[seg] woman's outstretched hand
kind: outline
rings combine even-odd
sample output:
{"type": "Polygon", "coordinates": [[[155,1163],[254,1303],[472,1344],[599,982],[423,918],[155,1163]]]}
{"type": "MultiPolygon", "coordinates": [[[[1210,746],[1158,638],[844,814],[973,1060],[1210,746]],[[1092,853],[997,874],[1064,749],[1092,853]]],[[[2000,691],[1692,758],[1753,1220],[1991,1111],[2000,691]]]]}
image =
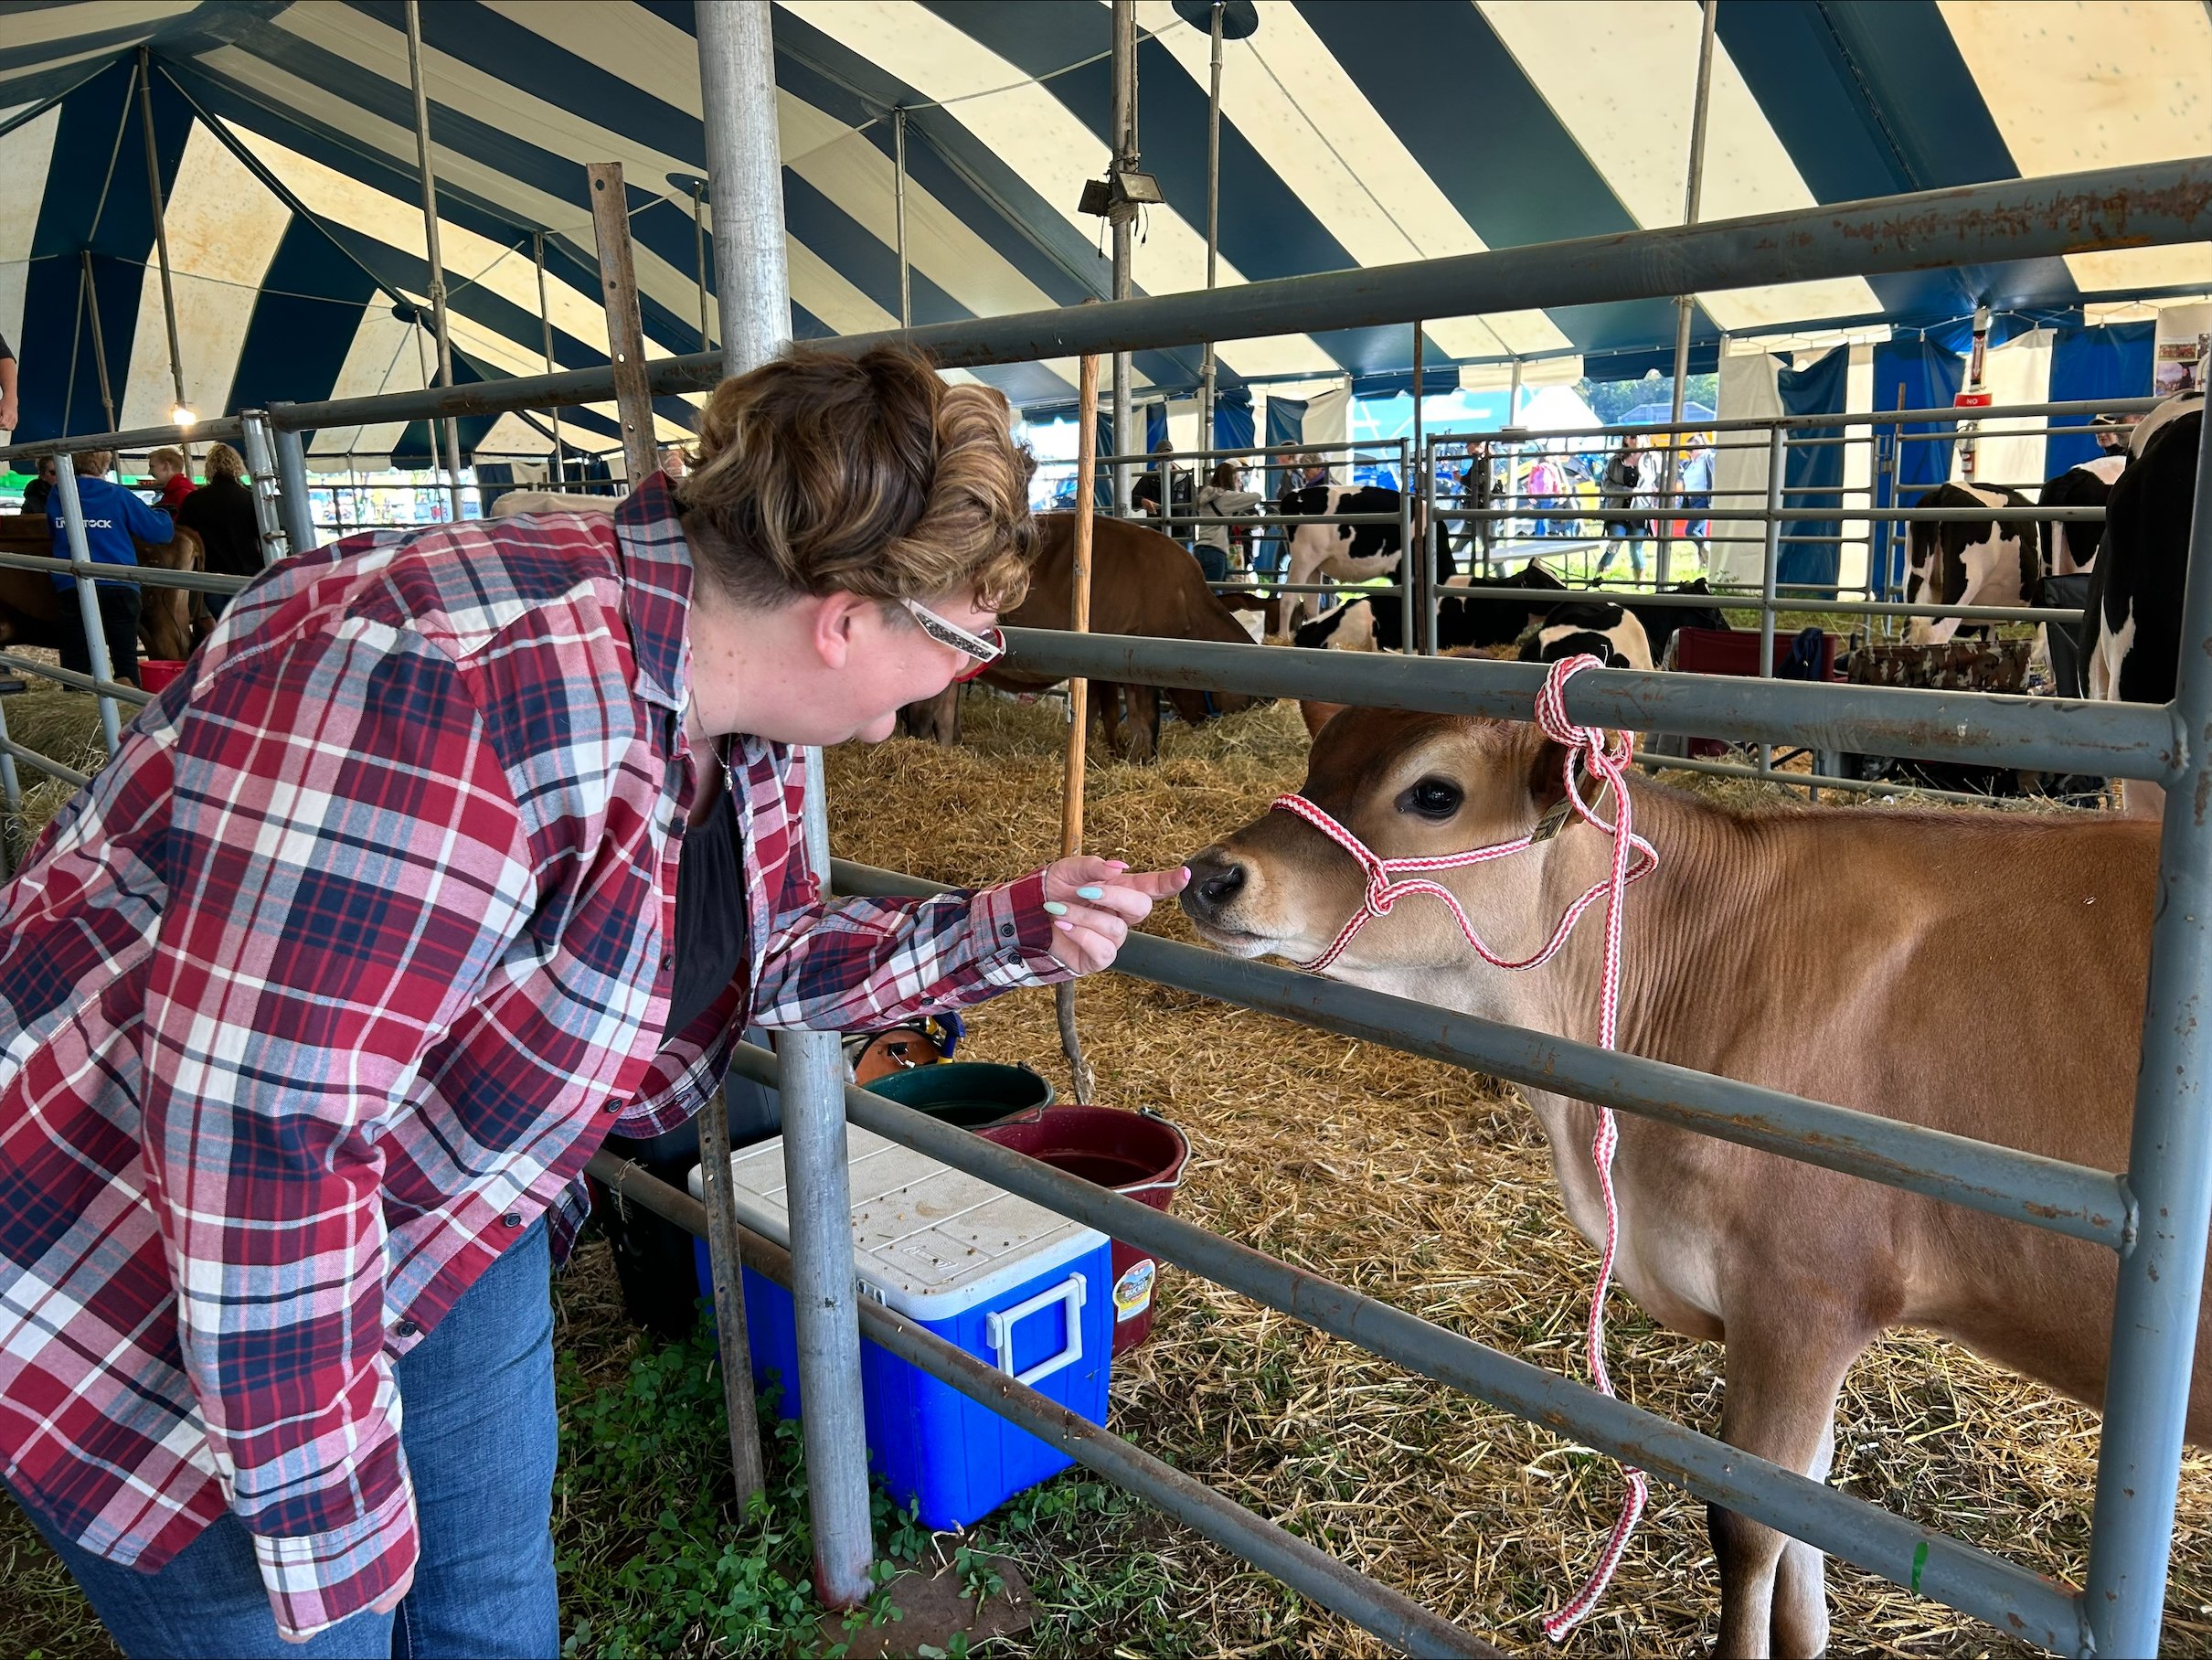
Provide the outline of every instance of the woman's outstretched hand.
{"type": "Polygon", "coordinates": [[[1132,873],[1125,863],[1079,855],[1054,862],[1044,870],[1047,908],[1054,915],[1053,957],[1079,974],[1092,974],[1111,966],[1131,927],[1144,920],[1155,901],[1178,893],[1189,879],[1188,868],[1132,873]]]}

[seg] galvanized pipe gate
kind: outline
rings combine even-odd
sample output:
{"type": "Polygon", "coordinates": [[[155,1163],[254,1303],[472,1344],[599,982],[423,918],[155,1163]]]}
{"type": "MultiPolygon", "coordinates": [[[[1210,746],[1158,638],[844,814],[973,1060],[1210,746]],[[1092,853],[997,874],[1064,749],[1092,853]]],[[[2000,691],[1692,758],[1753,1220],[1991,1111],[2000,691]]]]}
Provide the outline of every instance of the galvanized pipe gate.
{"type": "MultiPolygon", "coordinates": [[[[2212,1203],[2212,1128],[2204,1097],[2207,993],[2212,979],[2212,580],[2190,581],[2176,697],[2159,707],[1597,670],[1569,683],[1567,713],[1577,723],[1929,756],[2154,781],[2168,791],[2130,1166],[2122,1174],[2077,1166],[1139,935],[1128,942],[1124,972],[1743,1143],[2103,1245],[2116,1253],[2119,1282],[2088,1583],[2079,1593],[1828,1487],[859,1091],[845,1093],[849,1119],[1441,1380],[2061,1654],[2126,1655],[2156,1652],[2212,1203]]],[[[1695,290],[2044,257],[2102,247],[2212,239],[2212,157],[2116,172],[2011,183],[1343,273],[911,330],[909,338],[962,366],[1183,345],[1216,337],[1390,324],[1495,310],[1667,296],[1695,290]]],[[[1024,665],[1059,675],[1528,719],[1542,670],[1520,664],[1376,656],[1015,631],[1010,644],[1024,665]]],[[[603,369],[270,410],[286,530],[308,536],[301,432],[314,427],[603,399],[611,388],[603,369]]],[[[1233,1527],[1209,1510],[1208,1530],[1398,1644],[1417,1641],[1399,1608],[1340,1564],[1334,1591],[1267,1545],[1257,1517],[1233,1527]]],[[[2195,578],[2212,569],[2212,453],[2200,456],[2190,555],[2195,578]]],[[[718,354],[654,365],[655,390],[699,389],[719,374],[718,354]]],[[[174,428],[1,451],[1,455],[175,441],[174,428]]],[[[845,891],[918,891],[913,879],[838,865],[845,891]]],[[[32,760],[0,729],[0,760],[32,760]]],[[[765,1056],[746,1055],[739,1068],[759,1077],[765,1056]]],[[[1126,1459],[1116,1479],[1144,1480],[1126,1459]]]]}

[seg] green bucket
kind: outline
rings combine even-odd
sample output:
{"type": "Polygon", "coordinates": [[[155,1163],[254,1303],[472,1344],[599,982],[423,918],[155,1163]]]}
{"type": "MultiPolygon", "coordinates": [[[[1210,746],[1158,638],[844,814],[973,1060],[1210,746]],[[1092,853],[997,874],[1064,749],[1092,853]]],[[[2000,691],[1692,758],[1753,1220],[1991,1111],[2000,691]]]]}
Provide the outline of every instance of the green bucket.
{"type": "Polygon", "coordinates": [[[1049,1081],[1026,1066],[977,1062],[949,1061],[921,1066],[882,1077],[865,1086],[869,1091],[957,1127],[976,1129],[1052,1106],[1056,1094],[1049,1081]]]}

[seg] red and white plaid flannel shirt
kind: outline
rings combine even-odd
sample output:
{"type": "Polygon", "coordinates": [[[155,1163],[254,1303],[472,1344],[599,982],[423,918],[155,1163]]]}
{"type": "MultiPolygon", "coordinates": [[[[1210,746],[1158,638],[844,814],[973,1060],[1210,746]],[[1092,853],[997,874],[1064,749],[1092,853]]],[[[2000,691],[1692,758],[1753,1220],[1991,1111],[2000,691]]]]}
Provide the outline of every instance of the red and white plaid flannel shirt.
{"type": "Polygon", "coordinates": [[[1040,878],[924,900],[823,899],[798,829],[804,770],[783,746],[746,739],[732,748],[751,925],[750,977],[665,1045],[678,849],[696,780],[683,732],[691,567],[666,481],[654,474],[613,520],[565,514],[354,537],[279,566],[239,598],[183,676],[140,715],[111,764],[53,821],[0,900],[0,1474],[60,1532],[111,1560],[157,1570],[229,1506],[249,1527],[280,1629],[303,1636],[366,1607],[406,1581],[419,1548],[392,1367],[527,1223],[548,1209],[562,1247],[586,1212],[579,1173],[609,1132],[647,1137],[682,1122],[707,1100],[740,1026],[863,1027],[1060,979],[1040,878]]]}

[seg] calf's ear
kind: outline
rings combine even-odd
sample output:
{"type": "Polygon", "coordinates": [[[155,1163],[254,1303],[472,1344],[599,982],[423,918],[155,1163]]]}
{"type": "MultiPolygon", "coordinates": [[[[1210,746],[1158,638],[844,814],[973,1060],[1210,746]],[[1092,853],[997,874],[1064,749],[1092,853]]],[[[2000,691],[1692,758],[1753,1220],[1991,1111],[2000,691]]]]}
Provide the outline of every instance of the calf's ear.
{"type": "Polygon", "coordinates": [[[1347,706],[1344,706],[1314,701],[1300,700],[1299,706],[1302,720],[1307,729],[1310,740],[1318,736],[1323,727],[1347,706]]]}

